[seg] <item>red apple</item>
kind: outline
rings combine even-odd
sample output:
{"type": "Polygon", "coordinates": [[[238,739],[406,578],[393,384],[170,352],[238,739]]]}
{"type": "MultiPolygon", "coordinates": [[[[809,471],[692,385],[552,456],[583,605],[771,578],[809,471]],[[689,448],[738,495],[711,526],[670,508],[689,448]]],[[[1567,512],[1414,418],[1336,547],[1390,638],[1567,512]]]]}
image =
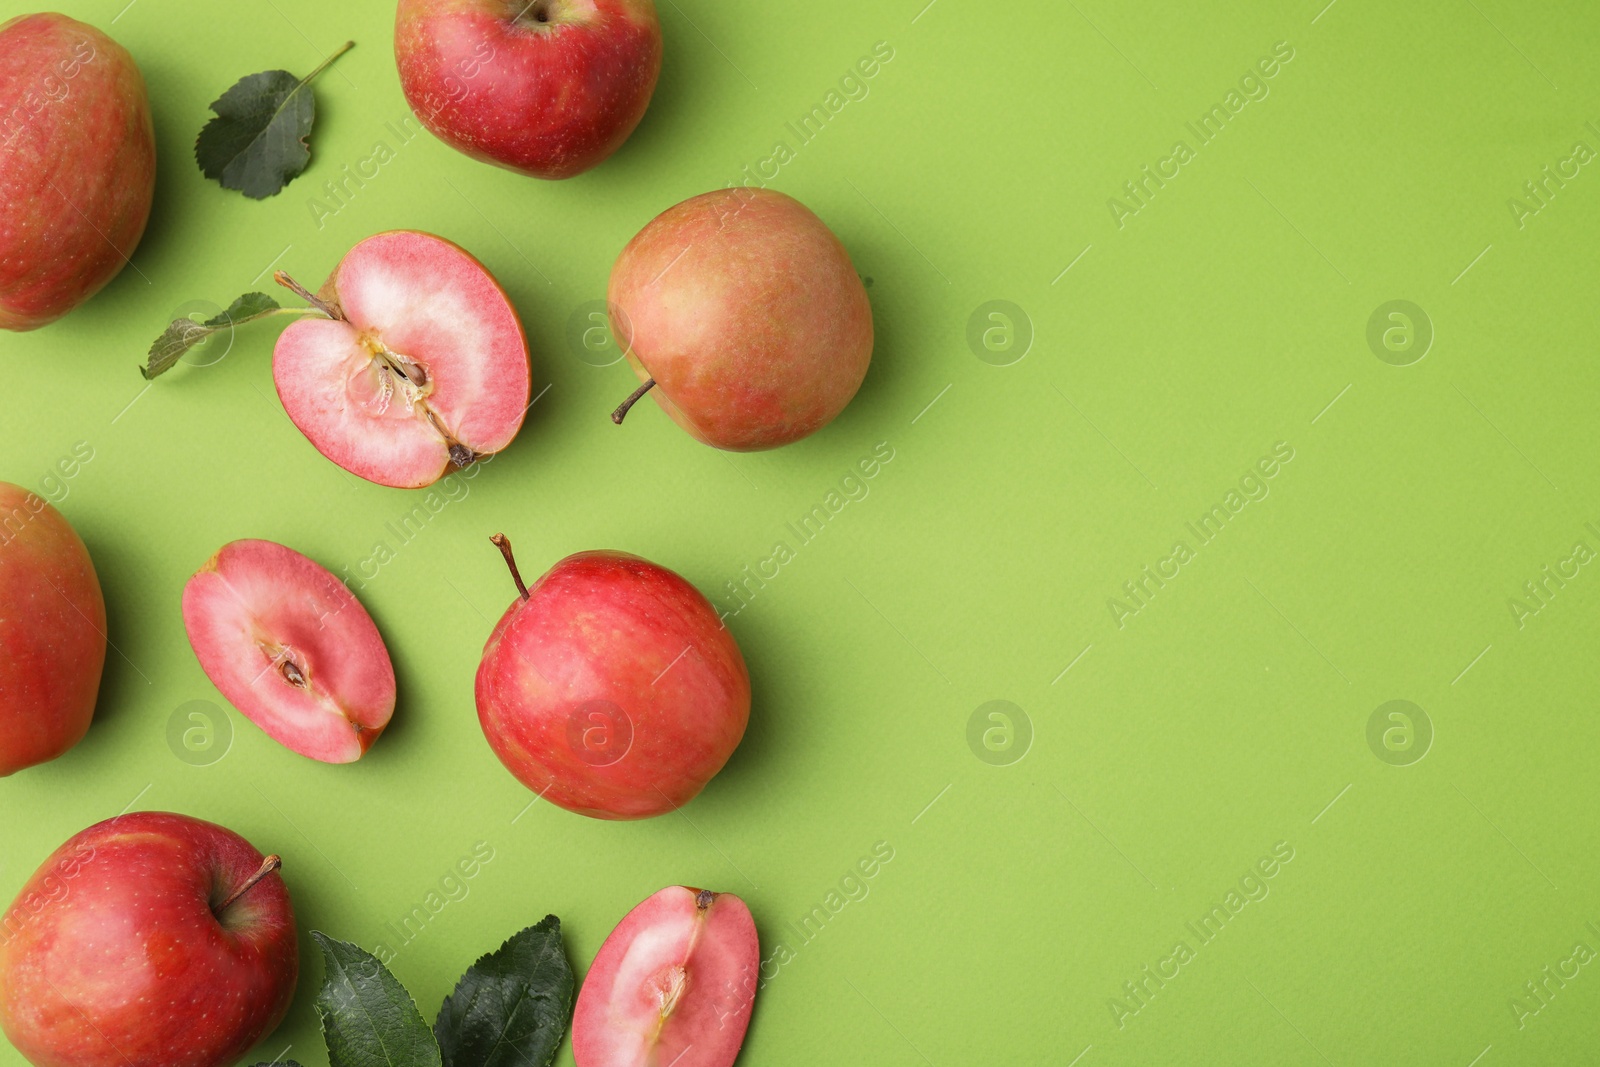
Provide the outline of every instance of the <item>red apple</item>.
{"type": "Polygon", "coordinates": [[[736,896],[674,885],[659,891],[634,908],[606,939],[585,977],[576,1004],[572,1027],[572,1048],[577,1067],[732,1067],[744,1039],[758,983],[759,947],[755,925],[746,904],[736,896]]]}
{"type": "Polygon", "coordinates": [[[414,231],[391,231],[365,239],[348,252],[315,298],[284,275],[279,280],[320,305],[333,317],[300,319],[284,329],[274,349],[273,376],[288,416],[319,451],[348,471],[382,485],[411,489],[430,485],[452,469],[505,448],[519,431],[528,405],[531,379],[526,338],[513,305],[488,270],[465,250],[442,238],[414,231]]]}
{"type": "Polygon", "coordinates": [[[496,534],[520,593],[489,636],[477,675],[476,696],[480,725],[498,758],[528,788],[563,808],[596,818],[637,819],[666,813],[691,800],[724,765],[743,737],[752,697],[747,670],[737,645],[706,598],[679,575],[640,558],[613,550],[584,552],[562,559],[529,590],[522,582],[504,537],[496,534]]]}
{"type": "Polygon", "coordinates": [[[803,438],[830,422],[852,400],[867,372],[873,345],[873,322],[865,289],[842,244],[819,218],[796,200],[771,190],[735,188],[700,195],[664,211],[633,238],[619,256],[610,275],[608,298],[622,331],[628,358],[643,385],[612,416],[619,424],[633,402],[648,390],[670,417],[697,439],[724,450],[750,451],[774,448],[803,438]]]}
{"type": "Polygon", "coordinates": [[[653,0],[399,0],[394,45],[402,87],[414,113],[437,137],[472,157],[540,178],[559,179],[579,174],[607,159],[631,135],[647,108],[660,70],[663,39],[653,0]]]}
{"type": "Polygon", "coordinates": [[[301,755],[331,764],[358,760],[389,723],[396,701],[396,681],[389,653],[372,619],[346,586],[314,561],[278,543],[243,539],[224,546],[188,581],[183,594],[183,616],[189,640],[207,676],[237,709],[277,741],[301,755]]]}
{"type": "Polygon", "coordinates": [[[0,25],[0,329],[32,330],[65,315],[108,283],[130,259],[143,233],[152,203],[156,161],[153,129],[144,80],[129,53],[99,30],[56,13],[17,16],[0,25]]]}
{"type": "Polygon", "coordinates": [[[99,823],[70,838],[37,870],[0,921],[0,1026],[16,1049],[35,1067],[227,1067],[278,1025],[287,1010],[296,987],[298,964],[295,919],[276,856],[265,857],[237,834],[213,824],[178,814],[136,811],[99,823]]]}
{"type": "Polygon", "coordinates": [[[105,606],[97,575],[85,546],[63,516],[39,495],[0,481],[0,776],[59,757],[86,734],[94,712],[107,646],[105,606]]]}

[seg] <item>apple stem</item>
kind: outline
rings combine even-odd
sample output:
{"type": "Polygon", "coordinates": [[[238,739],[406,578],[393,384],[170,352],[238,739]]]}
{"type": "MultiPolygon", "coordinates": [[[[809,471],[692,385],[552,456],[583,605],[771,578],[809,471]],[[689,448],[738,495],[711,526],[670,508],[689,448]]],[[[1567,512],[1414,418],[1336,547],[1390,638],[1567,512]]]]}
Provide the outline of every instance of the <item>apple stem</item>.
{"type": "Polygon", "coordinates": [[[274,280],[281,286],[290,290],[327,316],[332,319],[345,322],[345,317],[340,310],[322,300],[301,285],[284,271],[274,271],[274,280]]]}
{"type": "Polygon", "coordinates": [[[276,854],[266,856],[258,870],[252,875],[215,910],[219,913],[224,912],[243,895],[269,874],[281,868],[282,864],[281,858],[276,854]]]}
{"type": "Polygon", "coordinates": [[[355,42],[352,40],[347,42],[329,56],[301,81],[302,85],[310,83],[338,58],[355,46],[355,42]]]}
{"type": "Polygon", "coordinates": [[[516,564],[509,539],[501,532],[491,536],[491,541],[499,549],[505,560],[518,590],[521,599],[526,601],[529,597],[529,593],[516,564]]]}
{"type": "Polygon", "coordinates": [[[654,378],[649,378],[641,385],[620,404],[611,415],[612,420],[616,425],[621,425],[629,411],[643,396],[657,384],[654,378]]]}

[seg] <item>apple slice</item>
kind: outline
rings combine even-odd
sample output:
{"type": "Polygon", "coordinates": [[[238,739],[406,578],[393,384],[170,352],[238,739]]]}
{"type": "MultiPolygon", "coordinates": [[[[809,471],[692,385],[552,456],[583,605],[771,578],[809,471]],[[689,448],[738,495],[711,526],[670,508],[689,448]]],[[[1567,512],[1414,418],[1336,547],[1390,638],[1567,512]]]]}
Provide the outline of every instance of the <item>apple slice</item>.
{"type": "Polygon", "coordinates": [[[433,484],[449,470],[505,448],[517,434],[529,403],[531,379],[526,339],[513,305],[488,270],[464,249],[440,237],[413,231],[390,231],[363,240],[348,252],[316,297],[282,274],[277,278],[331,316],[298,320],[283,331],[274,349],[273,380],[289,417],[321,453],[350,472],[381,485],[413,489],[433,484]]]}
{"type": "Polygon", "coordinates": [[[756,929],[747,905],[737,896],[678,886],[662,889],[634,908],[606,939],[587,974],[577,1000],[572,1029],[573,1056],[578,1067],[728,1067],[736,1060],[749,1022],[758,981],[759,949],[756,929]]]}
{"type": "Polygon", "coordinates": [[[396,682],[388,651],[372,619],[349,590],[321,565],[282,545],[262,540],[239,540],[222,547],[186,585],[183,596],[183,614],[188,637],[202,667],[226,699],[275,740],[303,756],[329,763],[348,763],[359,759],[391,720],[396,698],[396,682]]]}

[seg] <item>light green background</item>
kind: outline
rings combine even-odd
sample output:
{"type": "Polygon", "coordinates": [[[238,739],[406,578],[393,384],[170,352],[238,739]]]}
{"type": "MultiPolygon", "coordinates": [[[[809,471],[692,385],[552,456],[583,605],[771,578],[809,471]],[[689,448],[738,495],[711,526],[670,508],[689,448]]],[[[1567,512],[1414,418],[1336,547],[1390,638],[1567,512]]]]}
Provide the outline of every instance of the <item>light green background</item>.
{"type": "MultiPolygon", "coordinates": [[[[1582,541],[1600,551],[1594,293],[1600,174],[1591,163],[1520,225],[1507,201],[1581,142],[1600,149],[1600,19],[1588,5],[1475,0],[1126,5],[1103,0],[975,6],[955,0],[768,5],[662,0],[666,66],[645,123],[612,162],[554,185],[473,163],[425,135],[400,145],[387,127],[408,115],[391,58],[392,4],[85,0],[64,6],[127,44],[150,81],[162,159],[156,207],[135,267],[59,325],[0,341],[6,391],[0,477],[33,486],[80,441],[94,449],[60,506],[89,542],[106,589],[114,643],[94,729],[70,756],[0,783],[0,894],[9,897],[54,845],[129,806],[203,815],[281,854],[302,925],[373,947],[480,840],[495,857],[394,961],[429,1017],[462,969],[511,931],[555,911],[580,972],[629,906],[674,881],[737,892],[752,904],[767,952],[881,840],[895,859],[761,990],[744,1064],[1532,1064],[1597,1062],[1600,965],[1584,967],[1519,1026],[1511,999],[1598,934],[1594,687],[1600,577],[1591,563],[1520,626],[1507,602],[1582,541]],[[482,257],[514,297],[530,335],[537,401],[518,440],[407,545],[389,530],[416,498],[342,475],[292,428],[271,389],[272,326],[241,332],[225,360],[144,385],[135,368],[165,321],[195,298],[227,303],[275,265],[315,284],[360,237],[398,226],[442,233],[482,257]],[[731,622],[755,679],[751,730],[728,769],[682,814],[616,826],[535,803],[492,757],[476,725],[471,684],[484,637],[514,593],[487,535],[508,532],[530,573],[582,548],[622,547],[674,567],[731,609],[724,585],[786,540],[797,554],[731,622]],[[648,403],[620,430],[605,415],[635,384],[624,365],[592,367],[567,340],[573,312],[602,295],[614,254],[655,213],[767,159],[780,139],[795,151],[774,182],[831,224],[870,283],[879,343],[861,395],[826,432],[773,454],[726,456],[694,443],[648,403]],[[393,727],[358,766],[324,767],[287,752],[235,714],[231,751],[209,767],[186,764],[168,747],[168,723],[186,701],[221,701],[187,648],[178,607],[183,581],[224,541],[270,537],[353,572],[380,541],[399,547],[360,594],[394,651],[401,696],[393,727]],[[348,37],[359,44],[321,79],[312,169],[277,198],[257,204],[202,180],[189,152],[212,99],[242,74],[281,66],[302,74],[348,37]],[[1421,362],[1393,367],[1368,349],[1368,316],[1396,298],[1424,308],[1436,336],[1421,362]],[[1419,704],[1436,732],[1425,759],[1395,767],[1367,746],[1368,717],[1394,698],[1419,704]],[[1024,359],[997,367],[968,348],[969,317],[996,298],[1023,308],[1035,337],[1024,359]],[[1025,758],[995,767],[968,748],[968,718],[996,698],[1018,704],[1034,732],[1025,758]],[[1281,440],[1295,455],[1209,545],[1185,530],[1281,440]],[[1185,931],[1280,841],[1294,855],[1208,946],[1185,931]],[[895,456],[808,546],[786,530],[882,441],[895,456]],[[1186,130],[1280,41],[1294,56],[1207,146],[1186,130]],[[808,145],[787,129],[881,40],[894,56],[808,145]],[[320,229],[307,199],[380,140],[396,156],[320,229]],[[1181,539],[1195,557],[1119,629],[1106,602],[1181,539]],[[1183,139],[1196,156],[1119,229],[1107,201],[1183,139]],[[1195,957],[1121,1028],[1108,1001],[1183,939],[1195,957]]],[[[321,972],[306,941],[305,977],[289,1020],[258,1052],[325,1063],[311,1001],[321,972]]]]}

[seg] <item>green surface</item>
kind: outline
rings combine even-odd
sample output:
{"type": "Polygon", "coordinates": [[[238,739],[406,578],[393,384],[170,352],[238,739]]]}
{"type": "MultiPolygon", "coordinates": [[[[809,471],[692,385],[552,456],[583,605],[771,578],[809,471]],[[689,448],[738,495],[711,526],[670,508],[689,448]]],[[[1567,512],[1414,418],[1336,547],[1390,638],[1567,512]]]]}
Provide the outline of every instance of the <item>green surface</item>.
{"type": "Polygon", "coordinates": [[[288,1022],[258,1051],[321,1064],[310,929],[395,952],[393,967],[430,1016],[463,968],[519,927],[557,912],[579,973],[629,906],[674,881],[737,892],[751,903],[767,953],[792,951],[759,995],[744,1064],[1595,1063],[1600,974],[1566,959],[1600,942],[1593,689],[1600,578],[1568,558],[1600,549],[1600,448],[1593,433],[1600,178],[1590,163],[1518,219],[1523,184],[1600,145],[1600,19],[1591,6],[1483,0],[1128,6],[1103,0],[976,7],[956,1],[761,6],[665,0],[666,62],[654,104],[631,143],[594,173],[552,185],[474,163],[422,133],[404,141],[388,2],[215,5],[194,0],[65,3],[128,45],[151,83],[162,163],[154,217],[133,266],[77,314],[36,334],[0,339],[7,386],[0,477],[35,487],[83,441],[94,457],[52,493],[89,543],[105,584],[114,642],[95,728],[70,756],[0,783],[0,894],[8,897],[61,839],[132,805],[216,819],[282,856],[305,936],[306,974],[288,1022]],[[540,397],[519,438],[406,540],[395,530],[420,497],[345,477],[294,431],[273,393],[269,363],[275,324],[240,333],[225,360],[144,385],[136,369],[151,338],[195,298],[225,304],[275,265],[317,282],[360,237],[403,226],[457,240],[494,269],[524,315],[540,397]],[[752,728],[727,770],[684,812],[642,823],[600,824],[538,803],[497,764],[476,727],[471,684],[484,637],[514,592],[487,534],[510,533],[528,573],[582,548],[627,548],[679,570],[732,612],[728,587],[786,543],[793,555],[730,620],[755,680],[752,728]],[[695,443],[647,403],[619,430],[605,416],[635,380],[576,344],[619,247],[657,211],[763,164],[786,144],[773,186],[804,200],[839,233],[871,287],[879,344],[862,394],[825,433],[771,454],[725,456],[695,443]],[[402,694],[393,727],[358,766],[322,767],[280,748],[230,709],[231,749],[178,758],[168,728],[192,700],[222,704],[186,645],[179,610],[181,584],[224,541],[275,538],[351,575],[393,650],[402,694]],[[319,81],[313,166],[278,198],[256,204],[201,179],[189,153],[210,101],[242,74],[278,66],[303,73],[348,37],[359,43],[319,81]],[[1368,318],[1395,299],[1423,308],[1434,334],[1424,357],[1368,346],[1368,318]],[[881,41],[894,55],[806,144],[789,128],[881,41]],[[882,841],[894,858],[808,942],[791,928],[882,841]],[[1208,144],[1189,129],[1277,45],[1292,55],[1208,144]],[[1431,750],[1390,751],[1368,721],[1391,700],[1412,701],[1431,723],[1431,750]],[[403,946],[391,930],[475,849],[492,858],[403,946]],[[336,214],[307,202],[382,141],[393,154],[336,214]],[[1265,859],[1273,873],[1208,944],[1188,929],[1265,859]],[[968,721],[993,699],[1022,709],[1012,749],[990,754],[968,721]],[[839,487],[846,502],[808,544],[788,527],[839,487]],[[1545,566],[1578,571],[1541,604],[1522,590],[1545,566]],[[1146,167],[1178,170],[1138,205],[1122,189],[1146,167]],[[1148,968],[1178,972],[1141,1005],[1123,991],[1148,968]],[[1242,504],[1208,543],[1185,525],[1242,504]],[[845,479],[875,449],[892,456],[869,481],[845,479]],[[999,320],[968,321],[992,299],[1023,309],[999,320]]]}

